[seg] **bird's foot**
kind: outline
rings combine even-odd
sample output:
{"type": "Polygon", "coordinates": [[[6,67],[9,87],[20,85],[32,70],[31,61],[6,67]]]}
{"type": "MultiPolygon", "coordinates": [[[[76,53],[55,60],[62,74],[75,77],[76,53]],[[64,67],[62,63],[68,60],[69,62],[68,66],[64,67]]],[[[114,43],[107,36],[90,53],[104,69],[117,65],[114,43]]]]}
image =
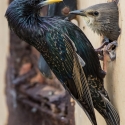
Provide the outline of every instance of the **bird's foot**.
{"type": "Polygon", "coordinates": [[[95,49],[96,53],[98,54],[99,60],[103,60],[103,50],[99,49],[95,49]]]}
{"type": "Polygon", "coordinates": [[[110,42],[108,38],[106,36],[102,41],[102,45],[98,48],[96,49],[97,51],[103,49],[106,44],[107,46],[110,42]]]}
{"type": "Polygon", "coordinates": [[[115,50],[117,46],[117,41],[114,41],[110,43],[106,46],[105,47],[103,50],[103,54],[105,57],[105,54],[109,55],[109,56],[112,62],[113,61],[116,59],[116,55],[115,50]]]}
{"type": "Polygon", "coordinates": [[[107,71],[107,63],[109,59],[112,61],[114,61],[116,59],[116,55],[115,50],[117,46],[117,41],[114,41],[110,43],[109,44],[104,46],[103,49],[97,49],[95,50],[97,53],[99,57],[99,59],[103,61],[103,69],[106,73],[107,71]]]}
{"type": "Polygon", "coordinates": [[[109,44],[109,39],[105,37],[102,42],[103,44],[98,48],[94,50],[97,52],[97,53],[99,57],[99,60],[103,60],[103,50],[102,50],[105,46],[109,44]]]}
{"type": "Polygon", "coordinates": [[[115,41],[111,42],[107,37],[105,37],[102,42],[104,43],[97,49],[95,49],[95,50],[99,56],[100,61],[101,60],[105,60],[103,59],[105,54],[109,55],[109,56],[111,60],[111,61],[115,60],[116,56],[115,50],[117,46],[117,41],[115,41]]]}
{"type": "Polygon", "coordinates": [[[102,45],[98,48],[94,50],[97,52],[99,59],[99,60],[103,60],[103,50],[102,50],[105,46],[106,45],[110,44],[109,43],[109,39],[106,37],[105,36],[103,40],[102,41],[102,45]]]}
{"type": "Polygon", "coordinates": [[[101,47],[95,50],[97,53],[99,57],[99,59],[103,61],[103,69],[106,73],[107,71],[107,63],[109,59],[112,61],[114,61],[116,59],[116,55],[115,50],[117,46],[117,41],[113,41],[113,42],[107,44],[107,43],[104,44],[103,42],[103,47],[101,47]]]}

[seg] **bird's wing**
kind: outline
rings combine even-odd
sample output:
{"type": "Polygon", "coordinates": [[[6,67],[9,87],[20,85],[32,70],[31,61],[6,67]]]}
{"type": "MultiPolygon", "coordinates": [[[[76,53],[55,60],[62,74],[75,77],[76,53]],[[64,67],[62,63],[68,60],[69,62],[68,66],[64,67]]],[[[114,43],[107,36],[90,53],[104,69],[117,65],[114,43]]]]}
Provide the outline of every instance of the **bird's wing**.
{"type": "Polygon", "coordinates": [[[72,40],[65,34],[60,33],[62,32],[54,31],[55,30],[51,31],[51,34],[46,34],[46,39],[49,47],[49,51],[53,56],[52,63],[53,61],[53,66],[51,66],[51,68],[54,73],[57,77],[63,84],[63,85],[73,98],[75,98],[75,99],[84,110],[93,125],[97,125],[95,115],[93,104],[87,80],[83,70],[82,66],[80,62],[80,57],[77,55],[75,47],[72,40]]]}
{"type": "Polygon", "coordinates": [[[41,54],[39,61],[38,60],[38,65],[39,69],[43,75],[47,78],[52,79],[53,77],[52,71],[51,70],[47,63],[44,59],[42,55],[41,54]]]}
{"type": "MultiPolygon", "coordinates": [[[[72,52],[73,56],[73,72],[72,76],[73,76],[74,83],[76,86],[77,91],[79,96],[77,102],[80,103],[80,104],[83,108],[85,112],[89,118],[91,122],[95,125],[96,123],[94,109],[92,100],[90,92],[88,85],[88,83],[84,72],[81,63],[82,65],[81,61],[83,61],[81,57],[75,52],[76,50],[74,46],[74,44],[72,40],[66,35],[65,36],[65,42],[66,46],[68,49],[74,51],[72,52]],[[90,110],[90,111],[88,110],[89,108],[90,110]]],[[[71,84],[70,82],[69,84],[71,84]]]]}
{"type": "Polygon", "coordinates": [[[81,30],[81,29],[73,24],[72,25],[69,21],[68,23],[67,21],[66,26],[64,26],[64,23],[62,27],[63,29],[73,41],[74,42],[77,49],[77,52],[80,56],[85,62],[86,64],[84,68],[84,70],[86,77],[90,76],[91,75],[93,76],[102,78],[102,75],[104,74],[101,74],[102,72],[98,56],[94,49],[92,45],[86,36],[81,30]]]}

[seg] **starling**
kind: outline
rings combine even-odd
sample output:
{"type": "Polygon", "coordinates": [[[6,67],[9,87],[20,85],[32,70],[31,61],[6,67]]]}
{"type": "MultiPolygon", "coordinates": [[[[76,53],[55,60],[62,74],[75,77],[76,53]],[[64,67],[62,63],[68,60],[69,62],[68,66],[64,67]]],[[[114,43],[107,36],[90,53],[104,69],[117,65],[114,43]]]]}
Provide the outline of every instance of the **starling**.
{"type": "Polygon", "coordinates": [[[61,1],[63,0],[45,0],[47,1],[39,0],[14,0],[9,6],[7,10],[5,15],[8,21],[9,26],[11,30],[15,32],[18,37],[36,48],[41,54],[54,74],[55,74],[63,86],[83,109],[93,125],[97,125],[93,105],[100,113],[105,119],[108,125],[119,125],[119,117],[117,112],[109,100],[106,90],[104,89],[103,80],[104,74],[101,68],[98,56],[90,42],[80,28],[68,21],[63,20],[59,17],[40,17],[39,15],[40,9],[46,5],[61,1]]]}
{"type": "MultiPolygon", "coordinates": [[[[117,40],[120,33],[120,29],[118,23],[119,17],[118,8],[116,2],[110,2],[108,3],[103,3],[91,6],[85,9],[72,11],[71,10],[70,14],[74,14],[83,16],[84,21],[87,25],[88,26],[95,32],[100,35],[102,35],[110,40],[107,41],[106,39],[103,44],[98,50],[102,48],[110,42],[117,40]]],[[[115,42],[114,47],[116,44],[115,42]]],[[[113,61],[112,57],[111,58],[113,61]]]]}

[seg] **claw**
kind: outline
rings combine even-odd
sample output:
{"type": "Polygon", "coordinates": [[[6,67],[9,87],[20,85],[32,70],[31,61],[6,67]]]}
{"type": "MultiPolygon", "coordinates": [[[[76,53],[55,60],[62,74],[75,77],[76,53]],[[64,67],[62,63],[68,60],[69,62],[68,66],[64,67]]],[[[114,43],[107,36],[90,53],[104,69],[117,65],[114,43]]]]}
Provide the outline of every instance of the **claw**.
{"type": "Polygon", "coordinates": [[[102,60],[103,62],[103,50],[99,49],[95,49],[96,53],[98,54],[99,60],[102,60]]]}
{"type": "Polygon", "coordinates": [[[116,53],[114,51],[110,51],[112,52],[109,52],[109,56],[112,62],[113,61],[116,59],[116,53]]]}
{"type": "Polygon", "coordinates": [[[115,49],[118,45],[117,41],[114,41],[112,42],[107,45],[107,49],[110,51],[111,50],[115,50],[115,49]]]}
{"type": "Polygon", "coordinates": [[[102,42],[106,42],[107,44],[111,41],[106,37],[104,37],[104,40],[103,38],[102,42]]]}
{"type": "Polygon", "coordinates": [[[116,55],[115,50],[117,46],[117,41],[114,41],[110,43],[106,46],[105,44],[103,51],[103,69],[106,73],[107,71],[107,62],[109,61],[109,57],[111,61],[114,61],[116,59],[116,55]]]}
{"type": "Polygon", "coordinates": [[[97,49],[95,50],[99,50],[103,48],[104,48],[104,46],[109,44],[109,39],[106,37],[104,37],[104,39],[102,41],[103,44],[97,49]]]}
{"type": "Polygon", "coordinates": [[[116,55],[115,50],[117,46],[118,46],[117,41],[112,41],[114,42],[109,43],[106,48],[107,51],[112,62],[113,61],[116,59],[116,55]]]}
{"type": "Polygon", "coordinates": [[[98,54],[102,56],[103,56],[103,50],[99,49],[95,49],[95,50],[97,53],[98,54]]]}
{"type": "Polygon", "coordinates": [[[102,60],[105,58],[103,57],[105,54],[109,55],[109,56],[112,62],[113,61],[116,59],[116,55],[115,50],[117,46],[118,46],[117,41],[112,41],[114,42],[109,43],[109,39],[108,38],[104,38],[104,40],[102,41],[104,41],[102,45],[100,45],[102,46],[97,49],[95,49],[95,50],[99,56],[99,59],[102,60]],[[102,50],[100,49],[105,48],[102,50]]]}
{"type": "Polygon", "coordinates": [[[101,47],[97,49],[94,50],[97,52],[99,59],[100,60],[104,61],[103,62],[103,69],[106,73],[107,71],[107,63],[110,57],[111,62],[112,60],[113,62],[116,58],[116,53],[115,52],[117,45],[118,47],[117,41],[112,41],[114,42],[109,43],[109,39],[105,38],[104,40],[105,40],[101,47]]]}

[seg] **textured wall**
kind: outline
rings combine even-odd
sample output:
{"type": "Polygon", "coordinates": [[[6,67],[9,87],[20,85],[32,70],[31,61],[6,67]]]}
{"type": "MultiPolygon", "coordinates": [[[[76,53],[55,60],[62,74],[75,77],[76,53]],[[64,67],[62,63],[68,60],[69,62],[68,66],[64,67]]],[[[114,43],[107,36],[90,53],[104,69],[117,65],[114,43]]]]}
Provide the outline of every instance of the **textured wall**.
{"type": "Polygon", "coordinates": [[[8,28],[7,23],[4,16],[6,8],[7,8],[7,4],[8,4],[7,0],[0,0],[0,125],[5,125],[7,118],[8,112],[7,112],[5,93],[5,77],[6,65],[6,61],[8,50],[8,46],[9,48],[8,44],[9,44],[8,40],[9,42],[8,28]]]}
{"type": "MultiPolygon", "coordinates": [[[[125,6],[125,2],[124,0],[120,0],[119,5],[119,10],[120,16],[119,23],[121,30],[121,35],[119,36],[118,43],[118,47],[116,53],[117,53],[117,57],[115,61],[113,62],[109,62],[108,65],[108,70],[107,75],[105,79],[105,86],[109,94],[111,101],[116,108],[119,113],[121,121],[121,124],[119,125],[125,125],[125,75],[125,54],[124,56],[125,50],[124,48],[125,44],[125,9],[124,4],[125,6]]],[[[82,17],[78,17],[79,23],[79,25],[84,32],[90,40],[95,48],[97,48],[100,44],[100,42],[102,38],[93,33],[84,23],[82,17]],[[83,28],[84,26],[84,30],[83,28]]],[[[75,113],[76,117],[76,125],[91,125],[91,124],[86,116],[82,110],[77,104],[76,107],[75,113]]],[[[101,3],[107,2],[107,0],[78,0],[78,7],[79,9],[88,7],[88,6],[96,4],[101,3]]],[[[98,125],[106,125],[106,124],[103,118],[96,112],[98,125]]]]}

